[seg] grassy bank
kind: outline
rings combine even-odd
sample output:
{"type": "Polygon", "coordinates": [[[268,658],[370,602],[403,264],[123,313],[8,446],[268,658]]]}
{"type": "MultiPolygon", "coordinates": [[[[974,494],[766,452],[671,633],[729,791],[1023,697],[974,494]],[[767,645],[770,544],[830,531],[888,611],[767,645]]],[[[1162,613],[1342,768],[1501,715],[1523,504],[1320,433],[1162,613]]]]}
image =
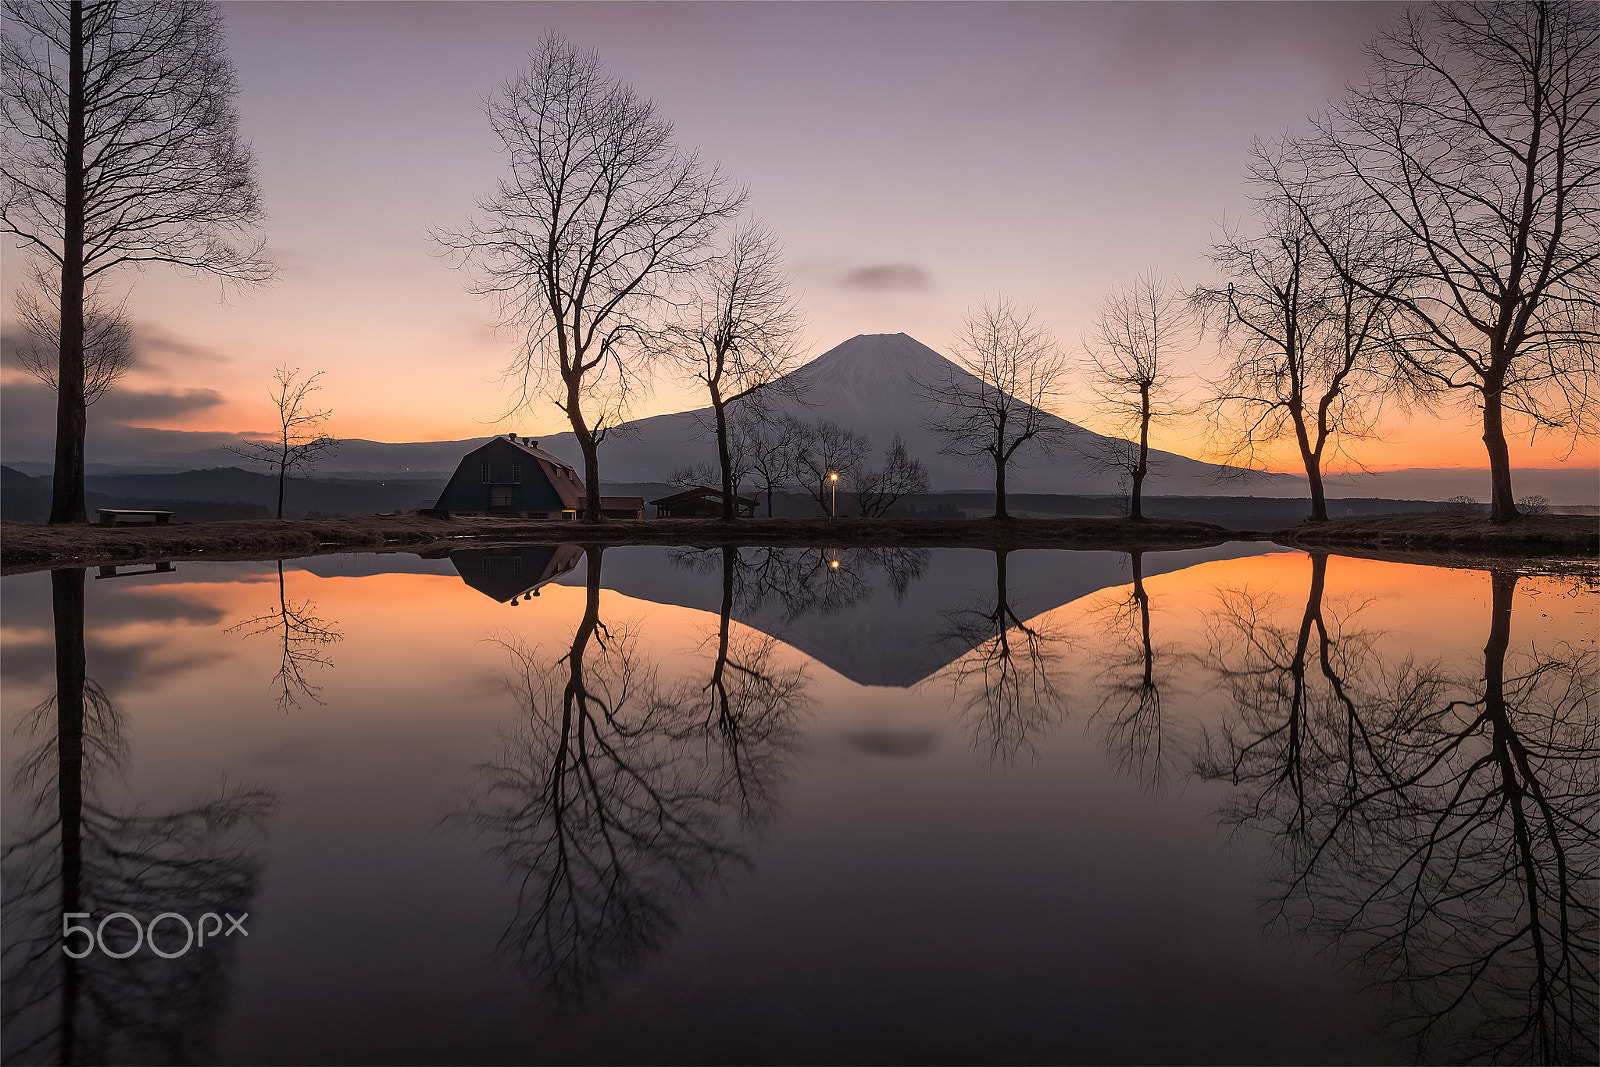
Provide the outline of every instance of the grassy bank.
{"type": "Polygon", "coordinates": [[[1299,526],[1273,533],[1273,541],[1293,547],[1337,549],[1347,547],[1427,550],[1472,553],[1482,555],[1535,557],[1562,556],[1594,557],[1600,554],[1600,521],[1592,516],[1558,515],[1530,515],[1508,524],[1491,523],[1486,517],[1429,513],[1352,518],[1299,526]]]}
{"type": "MultiPolygon", "coordinates": [[[[357,551],[437,551],[483,543],[541,543],[580,542],[706,546],[733,543],[755,545],[848,545],[1159,550],[1220,544],[1241,536],[1214,525],[1179,520],[1102,518],[933,520],[927,519],[757,519],[728,524],[709,519],[615,520],[596,525],[500,518],[439,519],[414,515],[312,520],[239,520],[152,526],[55,526],[6,523],[0,526],[0,571],[7,574],[53,567],[151,563],[167,560],[256,560],[357,551]]],[[[1277,531],[1271,539],[1288,547],[1435,552],[1514,557],[1600,557],[1600,521],[1586,516],[1529,516],[1513,524],[1497,525],[1479,517],[1432,514],[1407,514],[1338,520],[1277,531]]]]}
{"type": "Polygon", "coordinates": [[[930,520],[906,519],[749,519],[730,524],[708,519],[614,520],[597,525],[498,518],[437,519],[415,515],[314,520],[243,520],[151,526],[52,526],[11,523],[0,524],[0,570],[7,574],[53,567],[151,563],[167,560],[250,560],[357,551],[429,551],[489,542],[714,545],[732,543],[756,545],[878,545],[883,546],[1140,549],[1197,547],[1224,543],[1236,536],[1219,526],[1175,520],[1130,521],[1112,518],[930,520]]]}

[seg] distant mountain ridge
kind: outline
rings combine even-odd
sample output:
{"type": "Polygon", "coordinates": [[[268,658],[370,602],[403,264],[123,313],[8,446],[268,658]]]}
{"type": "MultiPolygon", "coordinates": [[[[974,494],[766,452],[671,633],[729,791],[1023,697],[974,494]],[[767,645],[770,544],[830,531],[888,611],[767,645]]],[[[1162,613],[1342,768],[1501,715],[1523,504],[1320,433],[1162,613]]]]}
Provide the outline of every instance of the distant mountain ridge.
{"type": "MultiPolygon", "coordinates": [[[[934,377],[953,364],[937,352],[903,333],[854,336],[791,373],[790,381],[808,401],[781,405],[801,418],[827,417],[871,438],[878,459],[896,432],[929,469],[935,491],[984,491],[991,486],[991,475],[956,458],[938,455],[941,442],[924,427],[928,409],[911,384],[914,379],[934,377]]],[[[624,425],[600,447],[601,472],[606,483],[663,483],[673,469],[715,456],[706,431],[708,408],[642,418],[624,425]]],[[[491,438],[487,436],[455,441],[388,443],[349,438],[313,477],[370,481],[447,479],[462,457],[491,438]]],[[[1361,475],[1331,475],[1324,480],[1332,497],[1444,500],[1459,495],[1488,498],[1488,472],[1474,469],[1413,469],[1361,475]]],[[[1307,494],[1303,475],[1259,473],[1243,480],[1214,481],[1223,468],[1183,456],[1157,452],[1161,464],[1145,487],[1150,496],[1302,497],[1307,494]]],[[[115,450],[98,451],[93,433],[89,440],[90,475],[151,474],[238,465],[238,457],[219,448],[169,453],[120,445],[115,450]]],[[[1115,476],[1094,473],[1076,456],[1065,454],[1017,465],[1007,477],[1013,492],[1073,495],[1109,495],[1117,492],[1115,476]]],[[[1518,468],[1513,480],[1518,496],[1540,494],[1559,504],[1600,504],[1600,470],[1591,466],[1550,469],[1518,468]]],[[[576,465],[581,458],[571,433],[541,437],[540,446],[576,465]]],[[[50,462],[6,457],[7,464],[27,475],[49,475],[50,462]]],[[[1105,439],[1060,419],[1083,443],[1105,439]]]]}

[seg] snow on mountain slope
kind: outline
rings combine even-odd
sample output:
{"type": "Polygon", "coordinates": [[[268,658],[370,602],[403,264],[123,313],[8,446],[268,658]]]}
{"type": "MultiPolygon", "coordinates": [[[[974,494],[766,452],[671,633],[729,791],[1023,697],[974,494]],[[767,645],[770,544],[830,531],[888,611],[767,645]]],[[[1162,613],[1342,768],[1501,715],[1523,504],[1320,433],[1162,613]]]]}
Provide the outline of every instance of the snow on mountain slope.
{"type": "MultiPolygon", "coordinates": [[[[967,373],[936,351],[904,334],[856,335],[787,376],[800,400],[783,400],[776,406],[802,419],[828,418],[871,439],[877,458],[898,432],[910,452],[927,466],[934,490],[983,489],[992,487],[992,471],[970,465],[964,459],[940,455],[941,441],[925,427],[933,407],[915,388],[916,381],[936,379],[952,366],[959,375],[967,373]]],[[[709,424],[709,408],[637,420],[601,446],[600,465],[606,481],[643,481],[664,479],[676,467],[714,458],[715,448],[705,429],[709,424]]],[[[1008,473],[1008,489],[1021,493],[1106,494],[1117,491],[1116,475],[1093,472],[1081,457],[1064,448],[1055,457],[1032,456],[1014,464],[1008,473]]],[[[1238,491],[1258,493],[1276,488],[1290,490],[1297,480],[1284,476],[1256,479],[1244,490],[1213,482],[1218,466],[1159,451],[1155,456],[1157,471],[1146,484],[1149,494],[1225,495],[1238,491]]],[[[571,433],[544,437],[540,446],[574,462],[580,456],[571,433]]],[[[1103,438],[1059,419],[1085,445],[1103,438]]]]}

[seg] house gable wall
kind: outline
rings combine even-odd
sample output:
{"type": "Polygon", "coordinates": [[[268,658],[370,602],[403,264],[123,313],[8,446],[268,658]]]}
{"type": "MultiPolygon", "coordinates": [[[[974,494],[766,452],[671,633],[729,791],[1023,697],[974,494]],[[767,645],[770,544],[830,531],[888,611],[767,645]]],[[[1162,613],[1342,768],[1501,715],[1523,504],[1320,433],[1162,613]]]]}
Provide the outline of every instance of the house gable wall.
{"type": "Polygon", "coordinates": [[[559,517],[564,509],[562,499],[538,459],[505,439],[498,437],[464,456],[438,500],[435,507],[454,513],[505,511],[541,516],[559,517]],[[483,482],[482,467],[486,462],[489,466],[489,485],[483,482]],[[497,498],[509,503],[494,503],[497,498]]]}

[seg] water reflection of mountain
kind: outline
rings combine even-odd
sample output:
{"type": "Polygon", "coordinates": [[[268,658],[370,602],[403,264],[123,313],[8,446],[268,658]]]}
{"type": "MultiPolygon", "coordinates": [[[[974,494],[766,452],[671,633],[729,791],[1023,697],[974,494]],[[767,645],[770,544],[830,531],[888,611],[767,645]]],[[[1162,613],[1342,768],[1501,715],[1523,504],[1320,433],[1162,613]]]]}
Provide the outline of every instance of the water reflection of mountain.
{"type": "MultiPolygon", "coordinates": [[[[977,646],[948,625],[949,614],[995,591],[994,553],[986,550],[942,550],[930,553],[919,575],[907,583],[899,596],[895,587],[906,575],[847,550],[741,548],[740,561],[748,571],[762,567],[765,553],[789,553],[789,570],[801,570],[816,603],[813,609],[795,613],[793,593],[744,598],[733,608],[735,620],[784,641],[858,684],[907,687],[924,680],[977,646]],[[850,587],[851,596],[826,599],[829,584],[850,587]],[[804,554],[820,555],[822,567],[809,566],[804,554]],[[827,565],[835,558],[842,564],[836,569],[827,565]]],[[[1125,584],[1131,580],[1126,552],[1021,550],[1007,553],[1010,608],[1024,621],[1104,588],[1125,584]]],[[[605,586],[632,597],[713,612],[718,609],[720,586],[713,576],[673,562],[684,550],[649,546],[610,550],[606,558],[605,586]]],[[[1213,561],[1282,550],[1270,545],[1241,542],[1213,548],[1142,554],[1145,578],[1213,561]]],[[[575,583],[583,579],[576,573],[560,581],[575,583]]]]}
{"type": "MultiPolygon", "coordinates": [[[[745,548],[739,550],[740,570],[752,576],[747,585],[767,584],[763,596],[740,596],[734,619],[791,645],[858,684],[909,687],[931,676],[975,647],[948,632],[947,615],[994,591],[994,553],[979,549],[940,550],[745,548]],[[765,581],[761,573],[784,572],[781,580],[765,581]],[[913,554],[923,563],[902,566],[913,554]]],[[[318,557],[298,563],[309,572],[324,577],[406,573],[458,573],[467,584],[503,603],[549,581],[576,586],[586,582],[581,550],[575,546],[530,545],[496,549],[457,549],[447,559],[422,559],[406,554],[360,554],[318,557]]],[[[1018,550],[1008,553],[1012,608],[1024,621],[1097,591],[1132,581],[1127,553],[1108,551],[1018,550]]],[[[682,563],[694,550],[661,546],[631,546],[608,549],[604,587],[638,599],[716,613],[722,594],[716,574],[682,563]]],[[[1236,542],[1203,549],[1142,553],[1145,578],[1213,561],[1283,551],[1265,542],[1236,542]]]]}

